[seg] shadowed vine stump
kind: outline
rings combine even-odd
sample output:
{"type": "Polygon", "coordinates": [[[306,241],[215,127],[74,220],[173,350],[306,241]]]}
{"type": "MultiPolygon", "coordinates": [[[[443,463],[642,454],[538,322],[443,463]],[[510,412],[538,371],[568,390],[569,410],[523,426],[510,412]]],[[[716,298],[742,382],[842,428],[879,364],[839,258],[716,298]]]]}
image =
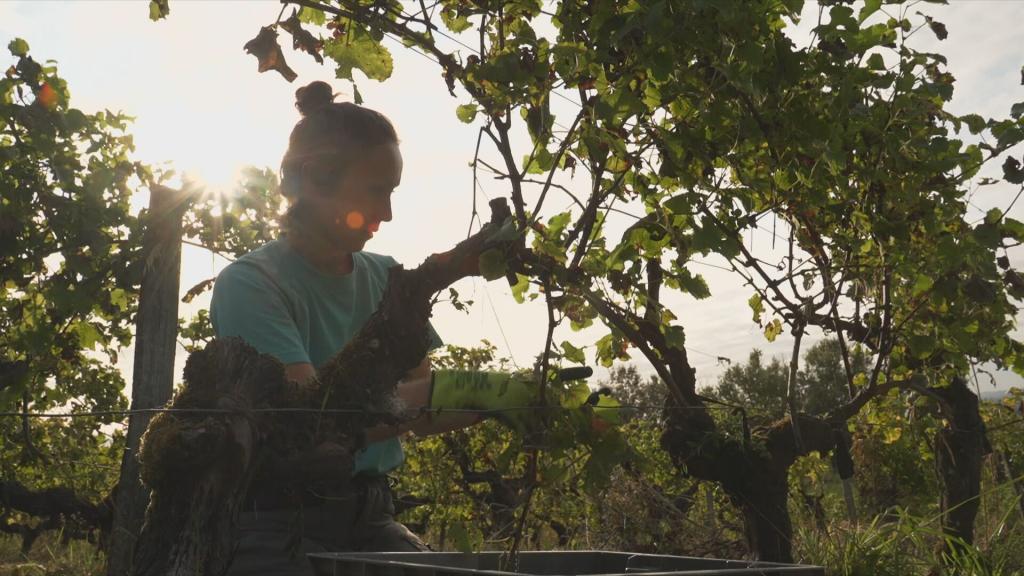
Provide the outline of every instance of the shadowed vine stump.
{"type": "Polygon", "coordinates": [[[984,422],[979,411],[979,397],[968,388],[966,379],[956,377],[947,386],[930,388],[943,405],[943,413],[946,417],[946,424],[936,432],[934,443],[935,465],[940,484],[940,507],[943,533],[949,537],[942,545],[943,551],[949,556],[974,543],[974,526],[981,502],[980,496],[983,458],[992,451],[988,442],[984,422]]]}
{"type": "Polygon", "coordinates": [[[275,406],[297,406],[300,398],[297,389],[285,382],[283,365],[269,356],[261,355],[238,339],[214,341],[203,350],[192,354],[187,361],[184,385],[170,404],[174,410],[231,410],[235,413],[172,412],[162,413],[153,418],[143,438],[140,454],[142,480],[152,490],[145,524],[137,546],[132,570],[137,574],[184,574],[200,560],[206,566],[225,567],[229,564],[234,520],[256,469],[255,460],[258,454],[274,445],[281,447],[289,443],[297,449],[312,444],[307,425],[289,430],[288,439],[275,435],[288,416],[252,413],[251,409],[275,406]]]}
{"type": "Polygon", "coordinates": [[[757,560],[784,562],[792,562],[792,525],[788,510],[789,485],[788,478],[789,469],[797,457],[814,452],[825,454],[834,448],[835,440],[832,426],[825,420],[803,414],[798,415],[801,440],[798,447],[793,430],[792,422],[788,416],[769,425],[751,428],[749,441],[724,435],[703,405],[689,410],[669,410],[665,429],[661,438],[661,445],[687,474],[696,478],[720,483],[731,501],[742,513],[748,548],[757,560]]]}
{"type": "Polygon", "coordinates": [[[239,339],[216,340],[187,359],[183,385],[165,412],[154,417],[143,439],[140,455],[142,479],[152,491],[144,527],[138,541],[131,573],[137,575],[220,575],[230,566],[237,514],[250,494],[264,489],[297,494],[309,489],[328,494],[344,494],[351,474],[353,456],[365,443],[365,429],[381,423],[398,424],[404,411],[394,394],[398,379],[421,362],[428,350],[428,324],[434,294],[463,277],[479,274],[479,255],[488,249],[508,250],[518,235],[512,230],[509,211],[503,200],[492,202],[492,222],[448,252],[433,255],[415,269],[391,268],[387,287],[378,309],[344,349],[319,369],[315,385],[300,387],[286,380],[283,365],[271,356],[260,354],[239,339]]]}

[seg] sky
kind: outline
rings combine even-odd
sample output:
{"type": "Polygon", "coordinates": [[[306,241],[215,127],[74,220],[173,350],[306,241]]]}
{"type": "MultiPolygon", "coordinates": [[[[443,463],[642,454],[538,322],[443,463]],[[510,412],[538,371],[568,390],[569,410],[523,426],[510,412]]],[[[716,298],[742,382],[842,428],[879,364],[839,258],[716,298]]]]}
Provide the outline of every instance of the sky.
{"type": "MultiPolygon", "coordinates": [[[[285,48],[285,56],[299,78],[291,85],[275,73],[257,74],[255,59],[241,47],[278,16],[280,5],[277,1],[218,1],[172,0],[169,19],[151,23],[146,0],[0,1],[0,41],[5,46],[14,36],[26,39],[36,60],[55,59],[72,92],[72,105],[85,111],[120,110],[136,118],[132,127],[139,161],[166,165],[191,176],[211,190],[228,189],[243,165],[278,167],[298,114],[293,107],[295,88],[317,79],[328,81],[343,95],[351,95],[350,84],[334,79],[333,68],[285,48]]],[[[394,221],[384,224],[366,249],[392,256],[410,268],[434,252],[445,251],[467,235],[473,195],[471,162],[479,126],[460,123],[454,109],[469,99],[449,96],[436,63],[391,41],[396,71],[384,84],[362,78],[357,83],[366,105],[385,113],[395,125],[401,139],[405,166],[402,184],[393,197],[394,221]]],[[[955,113],[975,112],[988,116],[1006,116],[1012,103],[1024,100],[1019,71],[1024,63],[1023,0],[953,0],[947,7],[921,3],[920,8],[946,24],[950,37],[941,43],[925,29],[913,40],[919,48],[941,52],[949,58],[949,70],[957,79],[955,96],[948,108],[955,113]]],[[[719,356],[740,363],[755,346],[770,355],[788,355],[793,342],[786,334],[769,344],[753,321],[746,302],[752,293],[733,275],[713,267],[724,263],[710,259],[694,268],[705,275],[713,295],[702,302],[680,295],[667,302],[686,329],[690,357],[702,385],[713,384],[726,366],[719,356]]],[[[504,280],[467,279],[455,285],[462,299],[475,301],[467,314],[442,303],[435,307],[433,323],[446,342],[470,346],[485,338],[519,366],[529,366],[542,348],[546,331],[545,308],[539,303],[516,305],[504,280]]],[[[183,252],[182,291],[216,274],[228,261],[187,245],[183,252]]],[[[1010,204],[1014,191],[1006,187],[985,187],[971,199],[976,213],[1010,204]]],[[[555,337],[582,346],[591,344],[604,333],[596,328],[577,333],[561,329],[555,337]]],[[[483,177],[478,194],[482,207],[488,198],[510,195],[503,183],[483,177]]],[[[807,40],[817,9],[809,2],[802,21],[790,34],[798,44],[807,40]]],[[[765,228],[750,239],[758,250],[770,257],[771,238],[765,228]]],[[[1006,372],[995,375],[999,388],[1024,384],[1022,379],[1006,372]]],[[[184,317],[209,304],[208,294],[181,308],[184,317]]],[[[124,353],[119,363],[130,374],[132,354],[124,353]]],[[[1017,205],[1010,214],[1024,221],[1024,207],[1017,205]]],[[[1024,254],[1010,255],[1016,267],[1024,266],[1024,254]]],[[[637,354],[637,366],[645,373],[652,371],[637,354]]],[[[986,378],[981,378],[981,389],[993,389],[986,378]]],[[[179,349],[179,368],[186,355],[179,349]]],[[[144,206],[144,192],[136,200],[144,206]]]]}

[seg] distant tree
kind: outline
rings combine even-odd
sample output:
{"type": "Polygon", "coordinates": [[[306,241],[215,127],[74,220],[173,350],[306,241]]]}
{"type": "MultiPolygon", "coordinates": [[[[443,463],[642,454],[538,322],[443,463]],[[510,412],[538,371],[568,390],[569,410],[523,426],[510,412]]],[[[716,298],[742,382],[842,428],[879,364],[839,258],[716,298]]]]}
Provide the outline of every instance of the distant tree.
{"type": "MultiPolygon", "coordinates": [[[[802,409],[809,414],[822,415],[849,400],[848,380],[843,363],[840,343],[837,339],[829,338],[818,342],[808,349],[804,357],[804,365],[798,376],[802,409]]],[[[850,368],[852,374],[866,373],[868,369],[865,355],[861,349],[855,348],[850,353],[850,368]]]]}
{"type": "Polygon", "coordinates": [[[636,366],[631,364],[613,366],[610,371],[607,379],[600,381],[599,386],[610,388],[619,402],[631,408],[628,412],[642,418],[660,421],[662,412],[667,396],[667,389],[662,381],[654,374],[643,377],[636,366]]]}
{"type": "Polygon", "coordinates": [[[721,375],[717,388],[710,395],[730,404],[742,406],[752,413],[773,418],[781,418],[786,412],[787,366],[779,357],[772,358],[766,362],[762,351],[755,349],[750,352],[747,363],[732,365],[721,375]]]}
{"type": "MultiPolygon", "coordinates": [[[[728,403],[742,406],[756,414],[778,418],[786,414],[787,375],[788,367],[782,358],[776,357],[766,360],[760,350],[751,350],[746,364],[730,366],[720,378],[716,389],[709,391],[709,395],[728,403]]],[[[845,368],[843,364],[839,342],[835,339],[824,339],[809,348],[803,358],[803,367],[798,374],[798,401],[800,410],[813,415],[822,415],[849,400],[845,368]]],[[[863,352],[855,349],[850,356],[851,373],[863,373],[868,369],[863,352]]]]}

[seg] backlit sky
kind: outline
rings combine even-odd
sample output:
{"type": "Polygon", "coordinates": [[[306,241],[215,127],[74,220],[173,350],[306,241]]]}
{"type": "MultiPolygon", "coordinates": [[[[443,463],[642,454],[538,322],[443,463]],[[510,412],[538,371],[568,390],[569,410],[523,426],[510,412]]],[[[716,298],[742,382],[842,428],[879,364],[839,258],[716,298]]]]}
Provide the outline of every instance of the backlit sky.
{"type": "MultiPolygon", "coordinates": [[[[0,41],[4,47],[15,36],[26,39],[36,60],[55,59],[71,90],[73,105],[86,111],[102,109],[121,110],[137,118],[133,126],[138,160],[168,164],[213,188],[227,189],[242,165],[278,166],[297,114],[293,107],[294,89],[316,79],[327,80],[340,92],[351,93],[350,85],[333,79],[333,69],[286,48],[285,55],[300,78],[290,85],[275,73],[257,74],[255,59],[241,48],[264,25],[275,21],[281,5],[274,1],[171,1],[171,18],[151,23],[146,1],[0,1],[0,41]]],[[[391,42],[395,63],[394,76],[384,84],[362,79],[358,85],[367,105],[388,115],[399,130],[405,162],[403,182],[393,199],[394,221],[385,224],[366,249],[392,255],[408,266],[415,266],[431,253],[446,250],[467,235],[472,194],[470,168],[478,127],[463,124],[455,118],[455,107],[468,99],[449,96],[436,64],[391,42]]],[[[941,43],[925,29],[915,37],[916,46],[944,53],[957,83],[951,110],[956,113],[976,112],[987,116],[1005,116],[1013,102],[1024,101],[1020,75],[1024,42],[1024,0],[954,0],[949,6],[918,5],[948,26],[949,38],[941,43]]],[[[686,328],[689,352],[702,384],[712,384],[724,368],[714,357],[723,356],[741,362],[754,346],[774,355],[787,354],[793,342],[785,336],[770,345],[752,322],[746,301],[752,293],[733,276],[710,266],[700,266],[714,294],[705,301],[680,296],[668,302],[686,328]]],[[[463,298],[476,301],[467,315],[442,304],[435,308],[434,324],[446,341],[469,346],[486,337],[521,366],[528,366],[543,345],[546,323],[543,305],[516,305],[504,281],[465,280],[456,285],[463,298]]],[[[181,291],[215,274],[226,262],[196,249],[185,247],[181,291]]],[[[971,200],[979,211],[1008,205],[1014,192],[1007,187],[983,187],[971,200]]],[[[597,329],[574,334],[567,329],[555,337],[579,345],[590,344],[603,333],[597,329]]],[[[483,179],[480,201],[509,194],[500,181],[483,179]]],[[[805,42],[817,9],[808,4],[802,25],[792,32],[793,39],[805,42]]],[[[757,250],[770,250],[771,237],[764,233],[752,237],[757,250]]],[[[997,376],[1001,387],[1021,384],[1021,378],[1005,373],[997,376]]],[[[184,316],[209,303],[207,296],[182,309],[184,316]]],[[[1024,220],[1024,207],[1017,205],[1011,215],[1024,220]]],[[[130,371],[131,354],[122,355],[123,367],[130,371]]],[[[1018,269],[1024,262],[1019,252],[1012,257],[1018,269]]],[[[548,209],[561,206],[565,198],[550,201],[548,209]]],[[[982,389],[992,389],[983,377],[982,389]]],[[[642,371],[650,371],[637,357],[642,371]]]]}

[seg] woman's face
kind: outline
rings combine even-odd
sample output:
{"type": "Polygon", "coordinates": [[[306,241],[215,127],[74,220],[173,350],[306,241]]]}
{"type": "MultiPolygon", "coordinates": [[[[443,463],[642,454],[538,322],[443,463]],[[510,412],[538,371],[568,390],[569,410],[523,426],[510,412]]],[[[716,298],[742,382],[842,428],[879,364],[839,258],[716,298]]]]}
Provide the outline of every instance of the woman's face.
{"type": "Polygon", "coordinates": [[[378,229],[380,224],[391,220],[391,193],[400,185],[403,166],[403,162],[397,143],[376,146],[365,151],[360,159],[355,161],[333,187],[326,188],[323,194],[311,194],[307,197],[313,217],[321,233],[326,234],[332,247],[347,252],[359,251],[378,229]]]}

